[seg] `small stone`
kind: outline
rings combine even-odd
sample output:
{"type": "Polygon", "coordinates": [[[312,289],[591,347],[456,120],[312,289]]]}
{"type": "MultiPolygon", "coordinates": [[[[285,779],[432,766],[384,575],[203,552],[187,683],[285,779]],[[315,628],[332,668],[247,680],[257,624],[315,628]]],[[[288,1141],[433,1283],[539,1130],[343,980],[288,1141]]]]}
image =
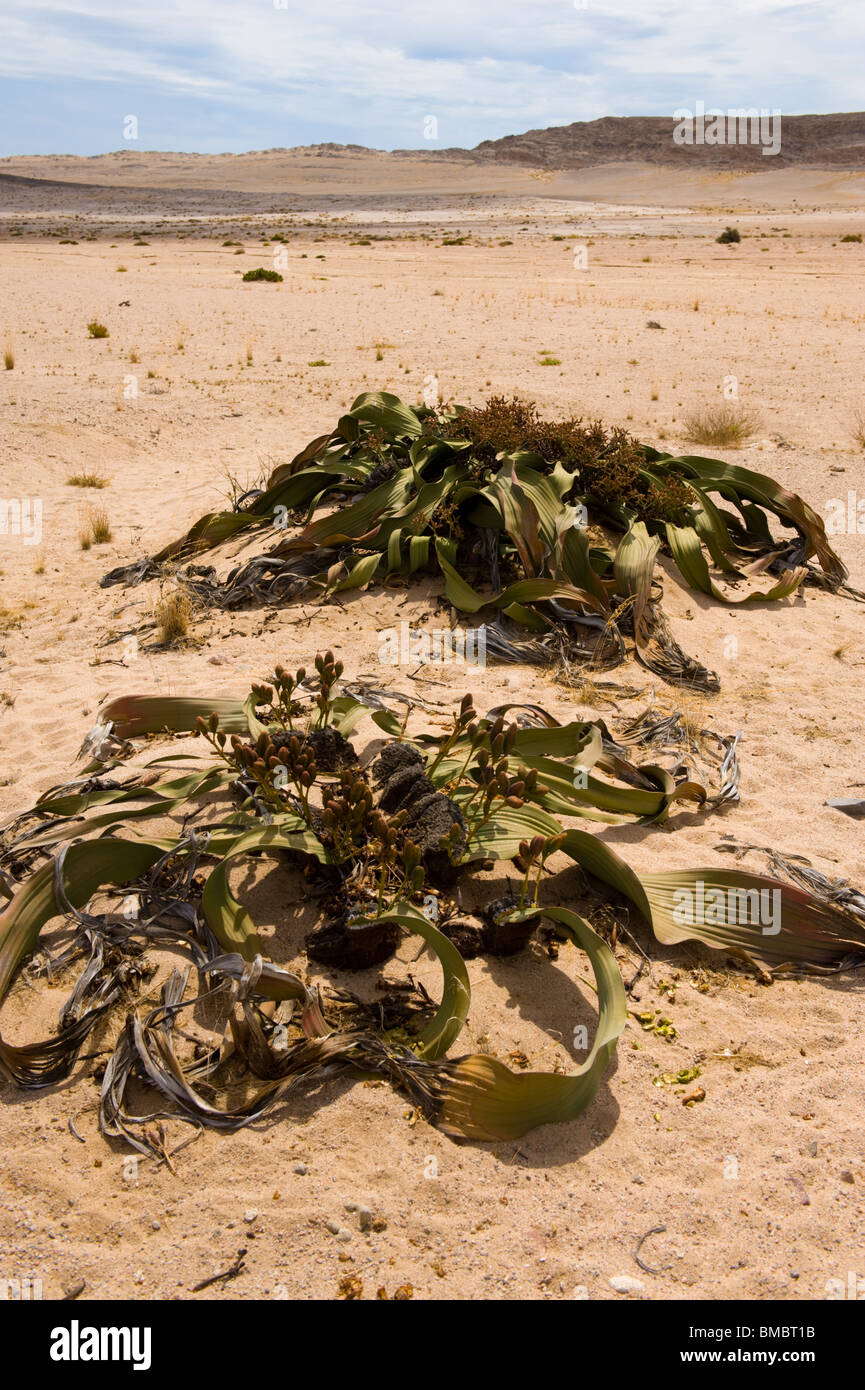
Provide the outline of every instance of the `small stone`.
{"type": "Polygon", "coordinates": [[[347,1242],[351,1240],[351,1233],[348,1229],[343,1227],[338,1229],[336,1233],[336,1239],[342,1242],[347,1242]]]}
{"type": "Polygon", "coordinates": [[[841,1171],[840,1176],[841,1181],[848,1184],[853,1184],[855,1181],[854,1174],[849,1169],[841,1171]]]}
{"type": "Polygon", "coordinates": [[[349,1201],[344,1204],[344,1210],[348,1213],[358,1211],[359,1207],[357,1202],[349,1201]]]}
{"type": "Polygon", "coordinates": [[[638,1174],[633,1176],[631,1180],[633,1184],[642,1185],[645,1183],[645,1178],[641,1175],[638,1174]]]}
{"type": "Polygon", "coordinates": [[[361,1206],[357,1208],[359,1228],[363,1233],[371,1229],[374,1218],[372,1210],[367,1207],[361,1206]]]}
{"type": "Polygon", "coordinates": [[[626,1275],[617,1276],[611,1277],[609,1281],[610,1286],[618,1293],[637,1293],[643,1291],[644,1285],[642,1281],[633,1277],[626,1275]]]}
{"type": "Polygon", "coordinates": [[[811,1140],[807,1146],[807,1152],[809,1156],[816,1157],[818,1150],[817,1141],[811,1140]]]}
{"type": "Polygon", "coordinates": [[[154,1220],[151,1222],[151,1226],[154,1231],[157,1231],[161,1229],[160,1224],[158,1220],[154,1220]]]}
{"type": "Polygon", "coordinates": [[[334,1221],[328,1221],[326,1224],[326,1228],[330,1233],[335,1235],[339,1233],[340,1227],[338,1223],[334,1221]]]}
{"type": "Polygon", "coordinates": [[[306,1175],[308,1171],[307,1165],[301,1162],[295,1164],[293,1170],[295,1174],[302,1175],[306,1175]]]}
{"type": "Polygon", "coordinates": [[[243,1220],[248,1224],[250,1224],[256,1220],[259,1214],[256,1209],[246,1209],[243,1214],[243,1220]]]}

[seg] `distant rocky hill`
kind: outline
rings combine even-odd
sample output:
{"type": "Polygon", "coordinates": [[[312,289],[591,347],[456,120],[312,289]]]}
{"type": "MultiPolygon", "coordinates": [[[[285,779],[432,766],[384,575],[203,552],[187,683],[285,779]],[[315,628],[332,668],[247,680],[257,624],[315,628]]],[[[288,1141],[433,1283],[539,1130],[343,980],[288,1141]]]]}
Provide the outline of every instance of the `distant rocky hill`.
{"type": "Polygon", "coordinates": [[[482,142],[470,152],[442,151],[443,155],[467,154],[476,159],[555,169],[573,169],[620,162],[705,165],[714,169],[737,169],[800,166],[865,169],[865,112],[837,114],[782,116],[779,153],[765,156],[758,144],[679,144],[672,139],[676,122],[670,117],[606,117],[482,142]]]}

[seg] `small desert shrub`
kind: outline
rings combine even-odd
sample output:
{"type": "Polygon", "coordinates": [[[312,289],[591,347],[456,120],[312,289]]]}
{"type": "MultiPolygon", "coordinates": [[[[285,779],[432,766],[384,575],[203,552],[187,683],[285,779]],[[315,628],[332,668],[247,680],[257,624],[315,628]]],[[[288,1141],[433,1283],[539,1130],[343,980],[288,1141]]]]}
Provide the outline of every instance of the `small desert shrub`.
{"type": "Polygon", "coordinates": [[[15,362],[14,352],[11,347],[7,347],[4,352],[3,358],[5,371],[14,370],[15,362]]]}
{"type": "Polygon", "coordinates": [[[737,228],[728,226],[723,233],[716,238],[716,242],[720,244],[737,244],[741,242],[741,237],[737,228]]]}
{"type": "Polygon", "coordinates": [[[87,326],[88,332],[91,338],[98,339],[106,338],[110,335],[108,328],[97,320],[92,320],[87,326]]]}
{"type": "Polygon", "coordinates": [[[173,644],[187,636],[192,615],[192,605],[187,589],[178,588],[161,594],[153,610],[153,615],[157,625],[159,641],[165,645],[173,644]]]}
{"type": "Polygon", "coordinates": [[[67,480],[67,485],[84,488],[91,488],[102,489],[108,485],[108,480],[94,473],[86,472],[71,475],[67,480]]]}
{"type": "Polygon", "coordinates": [[[856,413],[854,417],[852,433],[853,440],[859,448],[865,450],[865,410],[860,409],[856,413]]]}
{"type": "Polygon", "coordinates": [[[840,238],[842,243],[861,243],[863,239],[861,234],[847,234],[840,238]]]}
{"type": "Polygon", "coordinates": [[[319,367],[331,365],[324,359],[317,359],[312,361],[308,362],[308,367],[319,367]]]}
{"type": "Polygon", "coordinates": [[[546,366],[561,365],[561,360],[553,356],[545,355],[539,359],[538,365],[546,366]]]}
{"type": "Polygon", "coordinates": [[[259,267],[253,270],[247,272],[242,276],[243,281],[255,281],[282,282],[283,276],[275,271],[259,267]]]}
{"type": "Polygon", "coordinates": [[[755,432],[759,423],[756,413],[727,400],[696,408],[689,412],[684,419],[686,437],[693,443],[733,448],[738,447],[755,432]]]}

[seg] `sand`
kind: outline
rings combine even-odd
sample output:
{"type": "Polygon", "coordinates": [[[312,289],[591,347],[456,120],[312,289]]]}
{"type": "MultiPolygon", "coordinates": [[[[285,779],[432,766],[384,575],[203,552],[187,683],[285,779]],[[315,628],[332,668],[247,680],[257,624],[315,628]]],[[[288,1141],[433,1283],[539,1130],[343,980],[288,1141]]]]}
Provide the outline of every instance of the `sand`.
{"type": "MultiPolygon", "coordinates": [[[[337,646],[348,673],[381,679],[378,632],[429,611],[428,596],[371,590],[335,606],[199,615],[186,646],[160,649],[151,624],[156,587],[99,589],[104,571],[158,548],[227,496],[229,474],[247,486],[331,425],[361,389],[388,389],[414,402],[433,373],[446,399],[472,402],[519,390],[551,412],[577,409],[679,451],[688,409],[716,398],[730,374],[762,424],[741,451],[711,451],[774,475],[825,514],[831,499],[865,491],[862,451],[851,433],[862,400],[863,246],[839,238],[863,229],[863,177],[815,172],[720,178],[698,191],[661,170],[581,174],[584,205],[561,177],[485,168],[432,191],[379,160],[379,189],[344,167],[325,199],[320,160],[281,185],[260,171],[236,190],[236,160],[178,167],[171,176],[196,204],[174,203],[158,158],[140,157],[122,189],[87,199],[49,185],[4,186],[0,213],[1,343],[14,351],[14,370],[2,372],[2,497],[42,499],[42,542],[0,535],[0,816],[21,813],[46,786],[77,776],[76,752],[103,698],[125,692],[243,694],[249,677],[337,646]],[[282,285],[241,284],[240,272],[273,262],[262,233],[290,233],[282,285]],[[81,511],[93,503],[109,512],[112,541],[80,550],[81,511]],[[735,212],[745,240],[735,249],[713,241],[749,177],[753,196],[735,212]],[[69,476],[93,470],[109,481],[101,492],[68,486],[69,476]],[[85,325],[96,317],[110,337],[93,341],[85,325]],[[588,246],[588,268],[574,269],[574,246],[588,246]]],[[[650,945],[654,968],[636,989],[643,1008],[664,1008],[680,1033],[671,1043],[629,1023],[594,1105],[576,1122],[535,1131],[517,1144],[459,1144],[406,1117],[406,1104],[386,1086],[332,1084],[233,1137],[206,1135],[175,1158],[175,1174],[99,1138],[86,1066],[46,1095],[1,1086],[0,1276],[41,1278],[46,1298],[85,1279],[83,1298],[332,1298],[347,1274],[361,1277],[364,1298],[410,1283],[417,1298],[823,1298],[828,1280],[865,1273],[861,972],[767,985],[702,953],[650,945]],[[689,1109],[657,1076],[700,1062],[706,1099],[689,1109]],[[230,1265],[240,1247],[248,1249],[240,1276],[195,1295],[193,1285],[230,1265]],[[364,1235],[346,1203],[368,1204],[387,1227],[364,1235]],[[636,1277],[643,1288],[617,1294],[610,1279],[636,1277]],[[639,1237],[662,1224],[641,1250],[650,1274],[634,1262],[639,1237]],[[352,1238],[335,1240],[326,1222],[345,1224],[352,1238]]],[[[636,869],[725,863],[721,837],[807,855],[824,874],[865,882],[862,825],[825,806],[826,797],[863,795],[859,737],[865,670],[862,606],[809,589],[784,604],[737,611],[685,590],[665,563],[665,609],[684,648],[721,673],[721,695],[687,699],[689,711],[723,734],[741,729],[742,803],[722,815],[678,814],[665,828],[597,827],[636,869]]],[[[584,962],[569,948],[554,967],[537,951],[508,961],[476,960],[467,1047],[523,1052],[537,1069],[564,1061],[574,1024],[594,1018],[584,962]]],[[[633,712],[671,691],[632,663],[612,676],[645,692],[594,711],[542,672],[491,666],[483,675],[430,667],[424,686],[389,668],[386,682],[449,706],[470,688],[482,706],[527,697],[562,717],[633,712]]],[[[269,868],[243,890],[278,959],[303,965],[301,919],[269,868]]],[[[3,1010],[3,1035],[21,1041],[47,1032],[65,991],[20,979],[3,1010]]],[[[85,181],[111,172],[35,161],[2,161],[0,173],[85,181]]],[[[865,587],[865,536],[833,538],[857,586],[865,587]]],[[[434,991],[437,971],[409,942],[400,957],[434,991]]]]}

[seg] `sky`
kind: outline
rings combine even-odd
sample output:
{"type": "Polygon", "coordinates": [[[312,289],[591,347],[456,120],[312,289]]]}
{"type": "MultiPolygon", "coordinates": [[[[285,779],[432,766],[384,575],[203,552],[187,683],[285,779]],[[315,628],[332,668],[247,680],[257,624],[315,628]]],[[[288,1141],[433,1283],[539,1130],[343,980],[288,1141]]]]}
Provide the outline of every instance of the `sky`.
{"type": "Polygon", "coordinates": [[[65,153],[90,155],[118,149],[236,152],[335,141],[384,149],[465,147],[525,130],[612,115],[672,116],[678,108],[755,106],[788,114],[860,110],[864,104],[861,79],[865,18],[862,0],[472,0],[155,0],[0,0],[0,88],[5,119],[0,127],[0,155],[65,153]]]}

